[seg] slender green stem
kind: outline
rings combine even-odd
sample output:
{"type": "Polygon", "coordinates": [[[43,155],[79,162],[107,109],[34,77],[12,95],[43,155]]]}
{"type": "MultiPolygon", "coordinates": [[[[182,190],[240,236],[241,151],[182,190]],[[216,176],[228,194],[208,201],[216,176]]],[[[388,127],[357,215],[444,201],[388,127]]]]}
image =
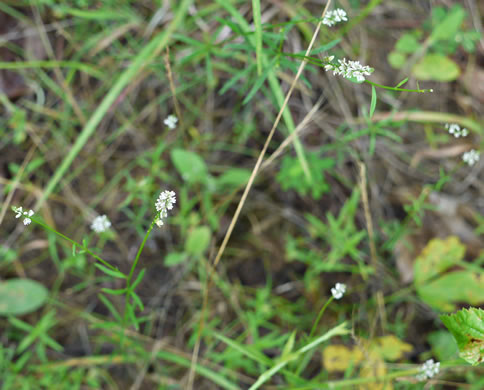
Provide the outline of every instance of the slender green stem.
{"type": "Polygon", "coordinates": [[[143,240],[139,248],[135,259],[133,263],[129,274],[127,280],[128,287],[130,283],[136,268],[138,262],[142,251],[151,232],[155,224],[156,219],[154,219],[151,224],[146,234],[145,235],[143,240]]]}
{"type": "Polygon", "coordinates": [[[409,89],[393,87],[381,85],[368,80],[365,80],[365,82],[373,86],[384,89],[396,91],[405,92],[413,92],[422,93],[433,92],[433,90],[431,89],[409,89]]]}
{"type": "Polygon", "coordinates": [[[112,270],[116,271],[120,271],[118,269],[107,262],[95,254],[93,252],[83,245],[57,231],[48,225],[45,224],[33,217],[30,217],[32,221],[49,231],[54,233],[72,244],[80,248],[88,253],[93,257],[104,265],[112,270]]]}
{"type": "Polygon", "coordinates": [[[125,304],[124,310],[123,321],[123,329],[127,322],[129,300],[132,292],[131,283],[133,276],[141,254],[143,249],[152,230],[155,224],[156,217],[151,223],[149,228],[146,233],[131,267],[130,272],[126,280],[125,304]]]}
{"type": "Polygon", "coordinates": [[[332,295],[328,300],[323,306],[319,312],[318,317],[317,317],[315,322],[314,323],[309,336],[309,339],[311,339],[315,332],[318,324],[327,307],[334,299],[334,298],[332,295]]]}

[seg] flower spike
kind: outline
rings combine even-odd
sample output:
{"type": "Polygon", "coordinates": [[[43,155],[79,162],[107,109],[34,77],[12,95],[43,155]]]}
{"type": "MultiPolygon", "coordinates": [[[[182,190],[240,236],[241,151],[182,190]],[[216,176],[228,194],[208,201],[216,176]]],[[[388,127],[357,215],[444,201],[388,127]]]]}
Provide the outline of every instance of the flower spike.
{"type": "Polygon", "coordinates": [[[24,212],[22,207],[15,207],[14,205],[13,210],[16,214],[16,218],[19,219],[17,218],[23,217],[24,218],[23,223],[24,225],[28,225],[33,221],[29,218],[35,214],[33,210],[25,211],[24,212]]]}

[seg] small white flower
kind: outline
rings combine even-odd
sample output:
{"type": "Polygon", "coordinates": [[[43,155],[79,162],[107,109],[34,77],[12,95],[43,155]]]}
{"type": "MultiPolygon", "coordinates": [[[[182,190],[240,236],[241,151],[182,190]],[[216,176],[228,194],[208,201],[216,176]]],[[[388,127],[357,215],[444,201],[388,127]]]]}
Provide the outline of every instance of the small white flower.
{"type": "Polygon", "coordinates": [[[337,9],[332,11],[328,11],[324,17],[322,23],[330,27],[340,22],[348,20],[346,12],[342,9],[337,9]]]}
{"type": "Polygon", "coordinates": [[[449,123],[445,124],[445,127],[448,131],[451,134],[456,138],[462,137],[466,137],[468,135],[468,131],[466,128],[462,128],[462,130],[459,125],[454,123],[455,124],[447,124],[449,123]]]}
{"type": "Polygon", "coordinates": [[[472,166],[478,161],[479,161],[480,156],[479,152],[473,149],[469,151],[464,153],[462,157],[462,160],[470,166],[472,166]]]}
{"type": "Polygon", "coordinates": [[[416,376],[419,381],[423,381],[432,377],[438,374],[440,367],[440,362],[434,362],[433,359],[429,359],[422,365],[420,369],[420,373],[416,376]]]}
{"type": "Polygon", "coordinates": [[[336,283],[335,287],[331,289],[331,292],[335,300],[336,298],[337,300],[343,297],[343,296],[346,291],[346,285],[341,283],[336,283]]]}
{"type": "Polygon", "coordinates": [[[24,217],[23,224],[27,226],[28,225],[33,221],[29,218],[35,214],[33,210],[25,211],[24,212],[22,207],[15,207],[14,205],[13,209],[16,214],[16,218],[24,217]]]}
{"type": "Polygon", "coordinates": [[[174,205],[176,202],[176,195],[174,191],[163,191],[159,196],[155,204],[156,210],[158,211],[158,215],[155,223],[159,226],[163,226],[163,218],[166,218],[168,215],[168,210],[172,210],[174,205]]]}
{"type": "Polygon", "coordinates": [[[324,59],[331,63],[325,64],[325,71],[333,71],[334,75],[341,75],[347,79],[356,78],[358,82],[362,82],[365,80],[365,76],[370,76],[373,72],[375,70],[368,66],[361,65],[359,61],[348,61],[345,59],[339,60],[337,65],[330,62],[335,57],[331,56],[324,59]]]}
{"type": "Polygon", "coordinates": [[[101,216],[97,216],[93,221],[91,225],[91,229],[97,233],[101,233],[104,232],[110,228],[111,224],[111,223],[105,214],[101,216]]]}
{"type": "Polygon", "coordinates": [[[171,129],[175,129],[176,127],[177,121],[178,123],[178,119],[177,117],[173,115],[169,115],[166,119],[165,117],[164,124],[171,129]]]}

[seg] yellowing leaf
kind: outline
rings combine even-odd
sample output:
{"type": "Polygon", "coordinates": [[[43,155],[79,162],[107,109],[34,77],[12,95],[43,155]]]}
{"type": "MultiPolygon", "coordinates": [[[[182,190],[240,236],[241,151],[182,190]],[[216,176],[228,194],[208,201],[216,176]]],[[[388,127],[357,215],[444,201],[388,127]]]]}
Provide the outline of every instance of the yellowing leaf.
{"type": "Polygon", "coordinates": [[[362,360],[363,356],[362,352],[358,348],[350,349],[343,345],[330,345],[323,350],[323,362],[325,369],[329,372],[345,371],[350,364],[358,364],[362,360]]]}
{"type": "Polygon", "coordinates": [[[394,335],[388,335],[376,339],[371,345],[371,350],[377,352],[383,359],[391,361],[395,361],[401,359],[405,353],[413,351],[413,346],[400,340],[394,335]]]}
{"type": "Polygon", "coordinates": [[[463,259],[465,252],[465,246],[461,243],[457,237],[452,236],[444,240],[440,239],[434,239],[429,242],[415,261],[414,271],[415,275],[415,283],[417,286],[421,284],[453,266],[458,262],[463,259]]]}
{"type": "Polygon", "coordinates": [[[415,279],[414,281],[417,293],[422,300],[437,310],[450,312],[456,309],[456,304],[463,302],[473,305],[478,305],[484,302],[484,273],[473,271],[467,269],[463,270],[450,271],[450,269],[459,263],[462,259],[465,252],[465,248],[456,237],[450,237],[445,240],[437,239],[431,240],[416,260],[414,267],[415,279]]]}

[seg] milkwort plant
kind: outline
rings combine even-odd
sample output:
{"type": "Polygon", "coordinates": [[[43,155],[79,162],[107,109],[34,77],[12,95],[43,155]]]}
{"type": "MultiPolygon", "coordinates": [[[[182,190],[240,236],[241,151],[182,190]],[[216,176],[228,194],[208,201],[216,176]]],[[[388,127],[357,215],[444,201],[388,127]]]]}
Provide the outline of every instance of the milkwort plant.
{"type": "MultiPolygon", "coordinates": [[[[350,294],[360,294],[358,288],[343,278],[336,279],[331,288],[313,284],[322,274],[331,275],[336,271],[368,276],[375,270],[364,261],[361,248],[372,237],[356,222],[356,209],[363,195],[355,188],[351,196],[339,213],[326,212],[327,222],[322,222],[318,216],[308,213],[302,224],[318,245],[311,245],[309,249],[299,241],[291,248],[288,238],[287,255],[293,248],[294,260],[307,262],[303,299],[294,302],[273,294],[270,282],[265,289],[246,292],[236,283],[231,284],[214,274],[209,273],[226,300],[215,308],[220,314],[203,323],[204,313],[188,344],[195,351],[190,370],[191,387],[197,388],[197,376],[201,376],[221,387],[229,389],[246,388],[257,389],[268,383],[277,375],[276,382],[292,388],[350,387],[400,378],[404,382],[431,380],[439,372],[440,364],[429,359],[424,365],[406,370],[396,369],[390,373],[375,370],[381,366],[375,363],[371,375],[354,378],[354,367],[346,365],[345,379],[334,381],[329,370],[316,370],[312,357],[323,343],[334,337],[348,337],[350,332],[344,318],[350,311],[350,294]],[[220,331],[227,301],[239,319],[220,331]],[[333,318],[321,320],[331,302],[339,324],[328,330],[333,318]],[[202,347],[211,364],[196,361],[201,337],[205,343],[202,347]],[[313,298],[317,304],[329,297],[316,316],[313,310],[304,311],[313,298]],[[343,263],[342,259],[354,261],[357,265],[343,263]],[[257,379],[248,381],[242,372],[257,379]],[[221,363],[218,368],[211,363],[221,363]]],[[[299,193],[310,193],[315,200],[331,190],[330,176],[337,163],[333,158],[321,159],[322,150],[310,154],[302,145],[291,117],[284,109],[284,96],[278,80],[279,71],[296,73],[298,64],[305,63],[313,71],[325,70],[329,77],[340,76],[344,82],[371,86],[371,101],[364,120],[368,120],[368,131],[360,133],[371,137],[369,150],[374,151],[376,135],[381,135],[370,125],[376,109],[378,88],[392,92],[431,92],[431,89],[409,89],[401,88],[408,80],[403,80],[394,87],[377,84],[369,79],[380,71],[375,63],[362,64],[352,55],[346,59],[336,47],[338,40],[306,53],[287,53],[282,50],[287,31],[294,25],[313,21],[329,28],[346,28],[350,16],[342,9],[330,10],[318,20],[307,18],[285,24],[279,34],[271,33],[273,26],[262,24],[260,1],[253,0],[252,4],[254,16],[254,30],[231,2],[215,2],[231,15],[220,21],[220,40],[209,34],[204,35],[205,41],[192,39],[180,32],[174,36],[178,44],[185,43],[188,55],[181,60],[180,66],[195,60],[203,62],[205,74],[187,73],[194,78],[180,89],[188,90],[201,79],[208,90],[213,91],[218,82],[219,72],[235,72],[221,90],[226,91],[234,87],[244,96],[243,107],[262,93],[282,108],[282,119],[291,135],[297,156],[281,167],[280,182],[285,191],[299,187],[299,193]],[[241,60],[247,66],[241,71],[222,61],[228,57],[233,61],[241,60]],[[314,56],[332,50],[322,60],[314,56]],[[255,52],[256,60],[247,62],[255,52]],[[293,175],[295,164],[298,169],[293,175]]],[[[202,158],[193,151],[173,147],[169,155],[184,184],[178,191],[183,200],[183,230],[189,235],[185,245],[185,253],[171,253],[171,265],[182,265],[187,254],[199,255],[207,248],[210,240],[210,230],[205,226],[199,227],[200,220],[207,220],[213,230],[224,225],[217,219],[231,208],[227,206],[237,187],[249,181],[250,172],[234,169],[226,175],[212,176],[202,158]],[[211,195],[214,191],[221,195],[222,201],[213,205],[211,195]],[[199,199],[188,200],[190,191],[199,193],[199,199]],[[227,188],[234,192],[227,197],[227,188]],[[199,200],[201,211],[196,210],[199,200]]],[[[98,294],[116,322],[104,322],[103,326],[122,325],[125,330],[131,324],[138,332],[144,319],[136,315],[145,308],[135,290],[143,280],[145,268],[136,274],[142,251],[155,225],[162,228],[177,199],[172,191],[163,191],[155,204],[156,213],[141,243],[128,273],[124,273],[103,259],[96,250],[90,249],[87,242],[77,243],[40,220],[32,210],[14,209],[16,216],[24,225],[37,224],[72,244],[73,253],[88,253],[96,259],[96,267],[109,277],[123,282],[125,287],[117,289],[101,289],[105,294],[125,297],[124,312],[120,312],[104,294],[98,294]]],[[[138,344],[126,339],[123,345],[129,345],[132,360],[142,356],[143,363],[159,359],[171,361],[177,369],[190,367],[190,362],[180,351],[170,354],[154,345],[149,354],[138,344]]],[[[428,194],[426,189],[406,210],[409,219],[421,225],[428,194]]],[[[203,146],[205,135],[195,125],[182,128],[184,141],[203,146]]],[[[98,234],[108,233],[113,225],[104,214],[92,220],[91,229],[98,234]]],[[[471,127],[459,129],[447,119],[442,122],[453,137],[465,137],[471,127]]],[[[140,166],[151,166],[154,173],[164,146],[157,146],[150,161],[141,160],[140,166]]],[[[38,343],[38,354],[43,355],[47,344],[57,352],[59,347],[43,334],[38,343]]],[[[468,165],[479,164],[479,153],[472,149],[461,157],[468,165]]],[[[163,125],[172,131],[178,127],[178,119],[171,114],[163,120],[163,125]]],[[[22,321],[12,321],[14,327],[29,334],[37,332],[22,321]]],[[[47,312],[45,321],[39,321],[46,333],[54,322],[52,312],[47,312]]],[[[257,127],[241,126],[240,139],[245,139],[257,127]]],[[[127,180],[130,189],[142,193],[141,182],[127,180]]],[[[191,22],[206,29],[202,15],[197,14],[191,22]]],[[[295,287],[291,282],[273,289],[279,293],[295,287]]],[[[120,77],[113,91],[123,91],[123,82],[130,77],[120,77]]],[[[140,62],[136,60],[123,75],[133,75],[140,62]]],[[[115,359],[99,356],[99,364],[110,364],[115,359]]],[[[71,9],[62,7],[55,11],[78,15],[71,9]]],[[[110,97],[102,107],[109,107],[115,100],[114,92],[110,97]]],[[[211,269],[200,255],[200,269],[211,269]]],[[[373,355],[381,346],[365,346],[373,355]]],[[[155,52],[159,41],[143,53],[155,52]]],[[[124,28],[132,28],[139,21],[131,20],[124,28]]],[[[199,107],[192,107],[195,113],[204,116],[199,107]]],[[[133,363],[126,356],[117,362],[133,363]]],[[[179,372],[174,372],[169,379],[174,382],[179,372]]],[[[128,205],[132,197],[131,193],[123,203],[128,205]]],[[[101,17],[96,12],[85,17],[101,17]]],[[[23,343],[22,351],[31,344],[23,343]]],[[[92,121],[85,127],[93,129],[92,121]]],[[[253,115],[246,107],[247,116],[253,115]]],[[[211,283],[205,283],[206,292],[211,283]]],[[[11,356],[4,354],[9,363],[11,356]]],[[[228,146],[216,144],[222,149],[228,146]]]]}
{"type": "MultiPolygon", "coordinates": [[[[123,329],[130,325],[134,326],[137,331],[142,320],[136,314],[136,310],[143,311],[144,307],[142,301],[136,293],[135,289],[141,282],[145,273],[145,269],[142,269],[134,279],[137,265],[143,249],[154,226],[161,227],[176,203],[176,195],[174,191],[165,190],[161,192],[154,206],[155,215],[140,245],[132,264],[128,275],[100,257],[92,250],[88,248],[85,242],[81,244],[64,235],[34,216],[34,210],[24,211],[22,207],[11,207],[16,214],[16,218],[23,218],[23,225],[29,225],[33,222],[48,231],[54,233],[71,244],[73,253],[87,253],[93,257],[98,262],[94,265],[105,274],[113,278],[124,280],[126,284],[124,288],[116,289],[104,288],[100,289],[107,294],[114,295],[124,295],[125,299],[123,316],[122,317],[115,307],[107,298],[100,294],[99,297],[107,307],[113,316],[118,322],[114,325],[121,325],[123,329]]],[[[104,233],[111,227],[111,223],[105,215],[95,217],[90,228],[98,234],[104,233]]]]}

